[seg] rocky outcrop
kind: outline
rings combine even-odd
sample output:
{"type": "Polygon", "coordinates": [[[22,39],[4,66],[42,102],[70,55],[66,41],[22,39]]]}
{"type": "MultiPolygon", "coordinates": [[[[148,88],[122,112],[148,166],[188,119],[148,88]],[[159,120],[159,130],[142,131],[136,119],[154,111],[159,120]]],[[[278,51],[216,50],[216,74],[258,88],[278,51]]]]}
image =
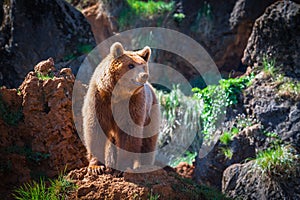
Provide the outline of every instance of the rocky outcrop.
{"type": "MultiPolygon", "coordinates": [[[[263,78],[263,72],[259,73],[254,80],[252,85],[245,90],[244,101],[244,107],[248,110],[248,114],[252,116],[260,121],[263,127],[265,132],[273,132],[277,134],[280,140],[288,144],[292,144],[300,149],[300,105],[299,101],[295,101],[291,96],[282,97],[279,93],[280,84],[273,81],[271,77],[263,78]]],[[[271,141],[267,141],[265,136],[256,139],[261,141],[256,146],[256,148],[260,150],[265,149],[271,141]]]]}
{"type": "MultiPolygon", "coordinates": [[[[93,48],[95,44],[90,27],[83,15],[78,11],[63,0],[34,0],[32,1],[12,0],[0,1],[0,20],[1,24],[0,29],[0,85],[4,85],[8,87],[18,87],[22,82],[25,76],[38,61],[52,57],[58,62],[64,61],[69,61],[77,57],[86,53],[93,48]]],[[[76,66],[67,62],[62,64],[71,66],[76,70],[76,66]]]]}
{"type": "Polygon", "coordinates": [[[53,58],[51,58],[36,65],[33,71],[28,74],[18,90],[1,88],[0,93],[0,130],[1,134],[0,143],[0,163],[1,193],[0,198],[3,199],[9,198],[5,195],[10,192],[14,187],[31,179],[39,178],[40,176],[53,177],[64,171],[82,167],[87,165],[87,161],[85,157],[86,152],[85,148],[77,134],[73,120],[72,105],[72,91],[75,78],[69,68],[64,68],[59,71],[55,70],[53,58]]]}
{"type": "Polygon", "coordinates": [[[252,66],[256,63],[261,63],[264,56],[276,59],[277,66],[284,65],[281,69],[283,71],[289,76],[294,77],[300,77],[300,57],[299,53],[300,43],[300,34],[299,36],[300,28],[300,5],[291,1],[279,1],[268,7],[263,15],[257,19],[254,26],[242,59],[243,63],[252,66]]]}
{"type": "Polygon", "coordinates": [[[222,192],[226,193],[229,197],[247,200],[274,199],[290,199],[295,200],[300,198],[300,178],[299,174],[295,177],[290,177],[272,178],[261,174],[254,170],[253,161],[251,161],[244,164],[234,164],[227,168],[224,172],[222,186],[222,192]]]}
{"type": "Polygon", "coordinates": [[[195,164],[195,168],[193,176],[199,183],[207,185],[212,186],[221,190],[223,172],[226,168],[235,163],[239,163],[243,161],[247,158],[255,157],[255,149],[254,145],[251,141],[251,139],[247,137],[245,132],[244,132],[236,136],[235,136],[228,146],[218,142],[214,147],[205,157],[201,159],[197,158],[195,164]],[[229,148],[233,154],[231,158],[226,157],[222,149],[229,148]]]}

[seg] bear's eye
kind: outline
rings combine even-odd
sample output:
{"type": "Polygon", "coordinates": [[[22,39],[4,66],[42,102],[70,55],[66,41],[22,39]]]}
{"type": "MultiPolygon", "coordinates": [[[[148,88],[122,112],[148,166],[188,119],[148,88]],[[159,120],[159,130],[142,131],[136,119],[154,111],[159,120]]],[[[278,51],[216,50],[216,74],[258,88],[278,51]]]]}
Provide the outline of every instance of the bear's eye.
{"type": "Polygon", "coordinates": [[[133,69],[135,66],[133,64],[129,64],[128,67],[129,69],[133,69]]]}

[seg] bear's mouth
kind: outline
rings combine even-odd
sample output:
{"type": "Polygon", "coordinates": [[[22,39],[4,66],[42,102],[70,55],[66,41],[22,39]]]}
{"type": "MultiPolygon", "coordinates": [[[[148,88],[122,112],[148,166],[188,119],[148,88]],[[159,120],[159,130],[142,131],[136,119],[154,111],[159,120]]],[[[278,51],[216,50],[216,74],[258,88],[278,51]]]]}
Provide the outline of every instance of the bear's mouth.
{"type": "Polygon", "coordinates": [[[144,86],[145,83],[143,83],[136,81],[133,79],[130,80],[136,85],[139,86],[144,86]]]}

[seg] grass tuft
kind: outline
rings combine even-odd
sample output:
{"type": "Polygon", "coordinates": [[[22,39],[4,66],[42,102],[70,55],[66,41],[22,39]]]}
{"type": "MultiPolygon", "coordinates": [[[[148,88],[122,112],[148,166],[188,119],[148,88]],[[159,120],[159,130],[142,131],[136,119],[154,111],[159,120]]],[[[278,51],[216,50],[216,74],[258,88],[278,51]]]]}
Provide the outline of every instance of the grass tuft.
{"type": "Polygon", "coordinates": [[[258,153],[254,163],[254,167],[260,171],[263,175],[274,176],[287,176],[285,177],[294,176],[297,172],[298,169],[299,171],[299,155],[297,155],[296,151],[292,146],[288,146],[278,145],[279,146],[262,151],[258,153]]]}
{"type": "Polygon", "coordinates": [[[26,183],[22,186],[16,189],[14,194],[13,195],[15,199],[20,200],[42,200],[40,199],[47,200],[62,200],[66,199],[67,195],[77,187],[72,183],[63,177],[62,173],[57,179],[53,180],[49,180],[50,184],[49,188],[48,186],[47,188],[46,183],[43,179],[41,179],[37,182],[38,181],[33,181],[30,183],[26,183]]]}

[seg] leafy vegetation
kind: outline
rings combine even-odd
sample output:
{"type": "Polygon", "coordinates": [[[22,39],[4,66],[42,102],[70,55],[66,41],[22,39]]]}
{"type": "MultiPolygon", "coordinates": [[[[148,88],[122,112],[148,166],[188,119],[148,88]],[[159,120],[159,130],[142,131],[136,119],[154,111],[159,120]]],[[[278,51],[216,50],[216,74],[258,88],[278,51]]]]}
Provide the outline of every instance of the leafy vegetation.
{"type": "Polygon", "coordinates": [[[174,1],[167,2],[161,1],[155,1],[151,0],[147,1],[135,0],[126,0],[127,6],[124,6],[120,13],[120,15],[118,19],[118,23],[120,27],[120,29],[124,29],[127,25],[128,26],[137,19],[144,18],[148,18],[166,13],[166,12],[170,12],[174,10],[174,1]]]}
{"type": "Polygon", "coordinates": [[[181,23],[185,17],[185,14],[181,13],[175,13],[173,16],[174,20],[179,23],[181,23]]]}
{"type": "Polygon", "coordinates": [[[227,145],[232,141],[232,139],[233,135],[229,132],[224,132],[220,137],[219,139],[222,144],[227,145]]]}
{"type": "Polygon", "coordinates": [[[174,3],[175,2],[171,1],[169,3],[162,1],[156,1],[150,0],[146,2],[147,1],[133,0],[127,0],[127,2],[130,7],[135,14],[140,16],[147,17],[161,13],[162,13],[174,10],[174,3]]]}
{"type": "Polygon", "coordinates": [[[187,151],[183,157],[178,158],[171,163],[170,165],[171,167],[175,167],[178,166],[179,163],[182,162],[188,163],[189,165],[193,165],[193,163],[197,155],[197,154],[198,153],[194,152],[187,151]]]}
{"type": "Polygon", "coordinates": [[[231,159],[233,155],[233,152],[230,147],[220,147],[220,149],[227,159],[231,159]]]}
{"type": "Polygon", "coordinates": [[[299,169],[300,164],[299,159],[299,155],[296,154],[296,150],[291,146],[287,146],[279,145],[272,148],[262,151],[258,153],[254,163],[254,167],[264,174],[266,174],[269,176],[286,176],[286,177],[295,175],[299,169]]]}
{"type": "Polygon", "coordinates": [[[238,99],[240,94],[251,82],[253,75],[249,76],[238,78],[223,79],[219,81],[219,85],[210,85],[203,89],[193,88],[194,95],[194,99],[202,100],[204,104],[202,113],[201,118],[203,125],[203,131],[205,136],[209,138],[211,133],[215,131],[217,123],[221,123],[219,121],[226,113],[226,108],[233,105],[238,103],[238,99]]]}
{"type": "Polygon", "coordinates": [[[57,179],[53,180],[49,180],[50,184],[49,188],[48,186],[47,188],[46,183],[43,179],[41,179],[37,182],[38,181],[32,181],[31,183],[27,183],[15,190],[15,194],[14,195],[15,199],[20,200],[29,200],[27,199],[36,200],[41,200],[39,199],[48,200],[61,200],[66,199],[67,194],[68,194],[76,188],[76,186],[72,183],[63,177],[63,175],[60,175],[57,179]]]}
{"type": "Polygon", "coordinates": [[[16,126],[23,118],[23,114],[22,107],[17,108],[14,110],[11,109],[3,99],[2,94],[0,94],[0,115],[1,117],[7,125],[16,126]]]}

